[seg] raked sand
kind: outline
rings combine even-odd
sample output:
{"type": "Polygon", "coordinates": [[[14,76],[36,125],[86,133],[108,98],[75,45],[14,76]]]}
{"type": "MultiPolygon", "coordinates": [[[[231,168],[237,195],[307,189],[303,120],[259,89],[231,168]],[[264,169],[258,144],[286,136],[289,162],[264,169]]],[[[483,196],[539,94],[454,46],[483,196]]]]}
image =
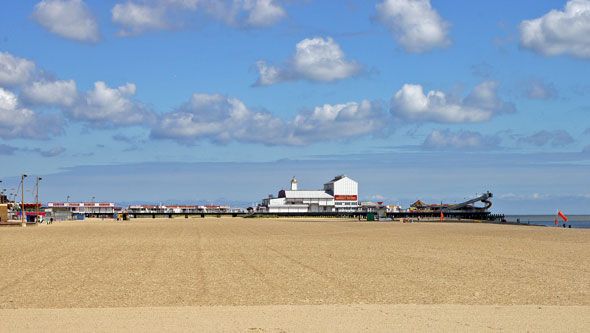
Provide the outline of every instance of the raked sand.
{"type": "Polygon", "coordinates": [[[0,229],[0,331],[38,330],[69,331],[90,330],[143,330],[310,331],[472,330],[548,330],[589,331],[590,324],[590,230],[483,224],[362,222],[308,219],[183,218],[179,219],[136,219],[131,221],[93,220],[55,223],[48,226],[0,229]]]}

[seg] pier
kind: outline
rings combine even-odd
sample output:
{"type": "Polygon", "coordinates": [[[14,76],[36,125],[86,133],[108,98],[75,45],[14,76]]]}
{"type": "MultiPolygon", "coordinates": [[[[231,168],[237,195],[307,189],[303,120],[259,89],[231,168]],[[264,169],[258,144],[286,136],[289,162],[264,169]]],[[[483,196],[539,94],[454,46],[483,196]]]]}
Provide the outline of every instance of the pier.
{"type": "MultiPolygon", "coordinates": [[[[369,214],[377,216],[378,212],[300,212],[296,213],[280,212],[223,212],[201,213],[142,213],[127,214],[124,218],[130,217],[141,218],[150,218],[154,219],[159,218],[192,218],[199,217],[203,218],[208,217],[258,217],[262,218],[267,217],[309,217],[356,218],[360,217],[366,219],[369,214]]],[[[503,214],[491,214],[486,211],[475,211],[471,212],[444,212],[444,219],[456,219],[494,221],[499,222],[505,219],[503,214]]],[[[379,216],[392,219],[406,218],[417,219],[418,217],[431,220],[440,218],[440,212],[389,212],[379,216]]]]}

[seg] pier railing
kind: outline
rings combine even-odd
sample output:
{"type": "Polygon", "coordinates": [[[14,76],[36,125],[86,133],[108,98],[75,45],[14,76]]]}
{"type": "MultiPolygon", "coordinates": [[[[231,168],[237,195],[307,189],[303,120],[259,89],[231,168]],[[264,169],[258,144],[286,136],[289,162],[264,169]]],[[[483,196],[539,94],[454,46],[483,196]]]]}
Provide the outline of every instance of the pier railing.
{"type": "MultiPolygon", "coordinates": [[[[200,213],[145,213],[140,213],[126,214],[131,217],[144,218],[179,218],[199,217],[203,218],[208,217],[297,217],[316,217],[349,218],[366,218],[368,214],[378,215],[376,212],[301,212],[297,213],[291,212],[282,212],[278,213],[266,212],[222,212],[200,213]]],[[[475,211],[473,212],[444,212],[445,219],[470,219],[494,221],[502,221],[505,215],[497,214],[491,214],[488,212],[475,211]]],[[[384,217],[393,219],[400,218],[417,218],[419,217],[429,219],[440,218],[440,212],[387,212],[384,217]]]]}

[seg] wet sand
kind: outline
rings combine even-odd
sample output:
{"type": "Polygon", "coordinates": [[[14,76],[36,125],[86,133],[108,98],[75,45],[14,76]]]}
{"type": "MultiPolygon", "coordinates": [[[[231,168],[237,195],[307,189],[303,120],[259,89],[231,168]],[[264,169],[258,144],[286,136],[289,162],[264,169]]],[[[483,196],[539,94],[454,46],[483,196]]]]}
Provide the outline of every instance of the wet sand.
{"type": "Polygon", "coordinates": [[[0,228],[0,250],[3,255],[0,265],[0,330],[42,329],[31,321],[44,322],[45,329],[62,330],[64,324],[90,330],[126,329],[142,330],[141,325],[158,330],[155,320],[172,325],[170,330],[189,330],[187,325],[204,325],[204,329],[279,331],[339,330],[348,327],[352,330],[431,329],[537,329],[541,323],[554,323],[546,329],[588,330],[590,314],[590,230],[483,224],[362,222],[306,219],[289,219],[196,218],[192,219],[137,219],[125,222],[93,220],[55,223],[31,228],[0,228]],[[321,323],[308,320],[320,315],[321,323]]]}

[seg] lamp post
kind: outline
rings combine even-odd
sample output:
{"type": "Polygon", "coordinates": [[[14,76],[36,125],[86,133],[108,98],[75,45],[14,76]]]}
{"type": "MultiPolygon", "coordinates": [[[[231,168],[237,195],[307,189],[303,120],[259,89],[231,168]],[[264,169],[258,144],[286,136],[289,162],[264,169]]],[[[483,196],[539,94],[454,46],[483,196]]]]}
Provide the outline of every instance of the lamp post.
{"type": "Polygon", "coordinates": [[[21,223],[22,227],[26,227],[25,219],[24,202],[24,178],[28,177],[27,176],[26,174],[22,174],[21,179],[21,189],[22,193],[21,200],[21,223]]]}
{"type": "Polygon", "coordinates": [[[38,177],[37,176],[36,185],[36,220],[38,223],[39,219],[39,181],[43,179],[44,178],[38,177]]]}

